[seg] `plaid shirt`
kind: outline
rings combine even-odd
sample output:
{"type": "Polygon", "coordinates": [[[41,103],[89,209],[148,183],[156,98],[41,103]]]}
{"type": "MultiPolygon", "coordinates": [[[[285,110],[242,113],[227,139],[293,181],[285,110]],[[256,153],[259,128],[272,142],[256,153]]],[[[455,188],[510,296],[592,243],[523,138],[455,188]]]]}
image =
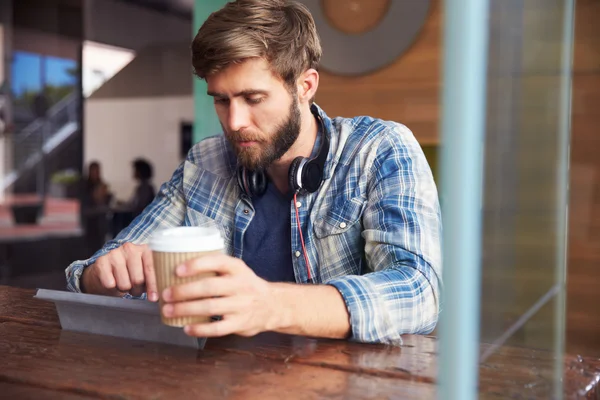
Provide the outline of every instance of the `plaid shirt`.
{"type": "MultiPolygon", "coordinates": [[[[292,263],[297,283],[329,284],[337,288],[345,301],[350,317],[352,339],[363,342],[401,343],[401,334],[432,332],[438,319],[441,270],[441,220],[437,191],[429,166],[419,145],[409,129],[401,124],[365,117],[331,119],[315,104],[312,111],[321,115],[324,133],[330,138],[330,148],[325,167],[323,184],[317,192],[299,197],[299,218],[313,279],[308,283],[307,266],[303,255],[294,206],[290,203],[292,263]]],[[[219,228],[226,242],[226,253],[241,258],[243,251],[244,235],[254,214],[252,200],[240,192],[236,178],[236,159],[224,136],[220,135],[206,139],[195,145],[169,181],[162,185],[156,198],[130,225],[89,259],[72,263],[66,271],[69,290],[80,292],[79,280],[84,268],[94,263],[97,258],[127,242],[145,244],[155,230],[175,226],[199,226],[215,223],[219,228]]]]}

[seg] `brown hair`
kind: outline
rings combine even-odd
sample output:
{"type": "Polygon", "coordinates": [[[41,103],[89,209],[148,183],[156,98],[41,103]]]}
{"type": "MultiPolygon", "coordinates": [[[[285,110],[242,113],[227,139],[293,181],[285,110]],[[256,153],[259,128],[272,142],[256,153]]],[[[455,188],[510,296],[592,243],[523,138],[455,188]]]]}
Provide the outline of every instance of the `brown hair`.
{"type": "Polygon", "coordinates": [[[246,59],[259,57],[268,61],[274,73],[282,79],[291,88],[300,74],[310,68],[317,69],[322,53],[320,42],[312,16],[305,6],[297,2],[285,0],[237,0],[227,4],[221,9],[211,14],[199,30],[192,43],[192,64],[196,75],[202,79],[225,68],[232,63],[240,63],[246,59]]]}

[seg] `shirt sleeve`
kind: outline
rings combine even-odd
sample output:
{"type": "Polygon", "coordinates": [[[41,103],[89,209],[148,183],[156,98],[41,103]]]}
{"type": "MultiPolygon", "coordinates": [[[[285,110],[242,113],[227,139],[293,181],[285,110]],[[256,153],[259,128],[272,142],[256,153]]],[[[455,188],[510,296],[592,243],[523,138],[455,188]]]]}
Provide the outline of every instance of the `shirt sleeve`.
{"type": "Polygon", "coordinates": [[[129,226],[119,233],[115,239],[109,241],[89,259],[76,261],[66,268],[67,290],[81,293],[80,279],[84,269],[91,265],[100,257],[127,242],[138,244],[143,244],[147,242],[154,230],[182,225],[185,217],[186,204],[183,193],[183,173],[185,162],[183,162],[176,170],[169,181],[165,182],[152,202],[129,226]]]}
{"type": "Polygon", "coordinates": [[[361,276],[349,275],[327,282],[339,290],[349,311],[353,340],[364,342],[377,342],[393,344],[401,344],[401,334],[427,334],[434,329],[438,319],[441,272],[441,216],[437,191],[430,168],[420,146],[408,128],[401,125],[396,125],[380,143],[370,172],[367,203],[362,217],[366,259],[369,272],[361,276]]]}

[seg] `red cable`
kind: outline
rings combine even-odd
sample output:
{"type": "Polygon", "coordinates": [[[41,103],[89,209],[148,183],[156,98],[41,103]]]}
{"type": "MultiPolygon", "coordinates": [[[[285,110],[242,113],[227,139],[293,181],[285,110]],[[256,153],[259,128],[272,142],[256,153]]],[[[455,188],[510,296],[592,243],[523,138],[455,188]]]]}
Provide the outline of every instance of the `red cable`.
{"type": "Polygon", "coordinates": [[[300,224],[299,216],[296,197],[296,192],[294,195],[294,206],[296,214],[296,219],[299,232],[301,241],[301,243],[307,267],[308,280],[312,280],[311,275],[310,265],[305,246],[303,238],[302,230],[300,224]]]}

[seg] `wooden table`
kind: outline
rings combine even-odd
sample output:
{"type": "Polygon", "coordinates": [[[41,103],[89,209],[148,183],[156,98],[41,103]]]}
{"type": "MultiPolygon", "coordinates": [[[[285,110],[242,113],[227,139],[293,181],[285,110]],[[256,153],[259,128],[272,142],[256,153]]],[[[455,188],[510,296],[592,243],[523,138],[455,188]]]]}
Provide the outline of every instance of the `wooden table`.
{"type": "MultiPolygon", "coordinates": [[[[436,337],[429,336],[406,335],[402,347],[360,344],[344,341],[322,340],[268,333],[251,338],[229,337],[208,340],[205,350],[196,351],[180,347],[61,330],[53,304],[33,299],[34,291],[0,286],[0,397],[14,398],[87,399],[92,398],[149,399],[318,399],[430,399],[435,398],[438,357],[436,337]]],[[[552,356],[546,352],[529,349],[504,347],[486,361],[480,368],[480,397],[492,399],[511,398],[550,398],[552,383],[552,356]]],[[[598,398],[596,383],[600,377],[600,360],[565,356],[565,398],[598,398]]]]}

